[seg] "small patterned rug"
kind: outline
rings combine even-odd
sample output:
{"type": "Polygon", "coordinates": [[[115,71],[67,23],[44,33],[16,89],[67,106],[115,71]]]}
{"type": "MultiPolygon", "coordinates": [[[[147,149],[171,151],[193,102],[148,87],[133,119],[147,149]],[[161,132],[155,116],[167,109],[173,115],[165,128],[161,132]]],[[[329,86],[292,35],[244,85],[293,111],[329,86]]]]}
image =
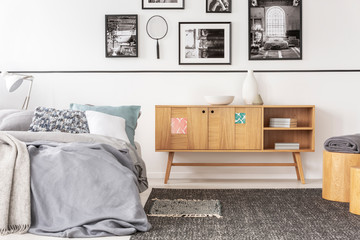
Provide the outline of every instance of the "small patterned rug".
{"type": "Polygon", "coordinates": [[[349,204],[329,201],[322,199],[322,189],[316,189],[153,189],[145,206],[146,213],[148,213],[153,205],[152,199],[167,199],[171,200],[182,199],[218,200],[221,204],[221,218],[211,217],[160,217],[148,216],[149,220],[153,227],[149,232],[143,233],[139,232],[132,236],[131,240],[239,240],[243,239],[260,240],[320,240],[359,239],[360,216],[349,213],[349,204]]]}
{"type": "Polygon", "coordinates": [[[195,200],[177,199],[173,200],[165,199],[152,199],[152,204],[149,211],[148,216],[167,217],[214,217],[221,218],[221,206],[220,201],[216,200],[195,200]]]}

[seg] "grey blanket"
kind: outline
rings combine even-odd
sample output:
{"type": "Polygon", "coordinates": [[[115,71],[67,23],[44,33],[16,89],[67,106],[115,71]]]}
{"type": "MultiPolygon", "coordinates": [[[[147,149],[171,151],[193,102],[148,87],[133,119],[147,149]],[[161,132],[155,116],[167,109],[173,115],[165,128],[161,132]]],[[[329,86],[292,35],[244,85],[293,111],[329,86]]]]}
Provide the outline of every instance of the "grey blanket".
{"type": "Polygon", "coordinates": [[[139,191],[141,192],[145,191],[148,187],[145,163],[136,151],[132,145],[124,141],[114,138],[106,137],[101,135],[89,134],[73,134],[58,132],[35,132],[13,131],[3,132],[7,133],[24,142],[43,141],[59,142],[64,143],[76,142],[91,143],[100,143],[109,145],[119,150],[124,149],[128,149],[130,157],[134,164],[137,171],[137,177],[139,184],[139,191]]]}
{"type": "Polygon", "coordinates": [[[332,137],[326,140],[324,144],[324,147],[327,151],[332,152],[353,153],[360,153],[360,134],[356,134],[352,135],[347,135],[335,137],[332,137]]]}
{"type": "Polygon", "coordinates": [[[60,237],[95,237],[115,235],[128,235],[138,231],[148,231],[151,227],[141,204],[137,187],[139,183],[137,177],[138,173],[132,161],[128,150],[119,150],[107,144],[77,143],[62,143],[38,141],[38,142],[27,143],[31,162],[32,222],[29,232],[35,234],[60,237]]]}

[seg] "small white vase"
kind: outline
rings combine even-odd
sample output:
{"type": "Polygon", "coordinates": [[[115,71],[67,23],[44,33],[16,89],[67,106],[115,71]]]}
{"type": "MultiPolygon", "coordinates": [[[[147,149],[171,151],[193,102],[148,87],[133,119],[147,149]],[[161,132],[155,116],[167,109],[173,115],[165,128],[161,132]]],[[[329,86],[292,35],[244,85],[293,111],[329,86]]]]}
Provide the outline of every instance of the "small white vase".
{"type": "Polygon", "coordinates": [[[258,95],[258,89],[255,77],[253,71],[254,70],[248,70],[248,73],[244,81],[242,91],[242,96],[245,103],[246,104],[252,104],[258,95]]]}

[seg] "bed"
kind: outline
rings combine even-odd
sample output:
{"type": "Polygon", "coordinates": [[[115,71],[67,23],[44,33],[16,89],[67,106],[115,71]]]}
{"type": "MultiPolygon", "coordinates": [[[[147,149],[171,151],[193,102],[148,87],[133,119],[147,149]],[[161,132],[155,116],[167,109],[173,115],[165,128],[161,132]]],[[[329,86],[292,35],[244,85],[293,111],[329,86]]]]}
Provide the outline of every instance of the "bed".
{"type": "MultiPolygon", "coordinates": [[[[139,145],[128,139],[134,137],[126,134],[126,128],[129,122],[120,117],[121,133],[117,137],[86,132],[75,133],[58,131],[4,131],[3,123],[8,119],[2,119],[0,115],[0,159],[0,217],[6,221],[0,221],[0,234],[5,234],[29,232],[34,234],[58,237],[92,237],[129,235],[138,231],[147,231],[151,228],[140,201],[139,193],[145,191],[148,187],[145,164],[141,157],[139,145]]],[[[77,118],[77,127],[83,123],[85,111],[71,110],[59,115],[59,111],[54,115],[54,109],[48,113],[46,108],[45,119],[59,122],[55,129],[67,125],[68,129],[72,129],[72,125],[63,122],[74,122],[77,118]],[[67,114],[80,113],[82,118],[67,114]]],[[[37,107],[31,121],[30,128],[45,126],[49,128],[49,122],[44,123],[44,108],[40,109],[40,115],[37,107]],[[35,121],[39,119],[40,125],[34,126],[35,121]]],[[[85,126],[89,127],[94,123],[99,128],[99,119],[90,114],[85,126]]],[[[119,127],[119,122],[108,121],[100,125],[102,131],[116,123],[119,127]]],[[[114,115],[93,111],[106,119],[114,119],[114,115]]],[[[30,120],[21,116],[22,125],[27,125],[30,120]]],[[[138,116],[136,114],[135,127],[138,116]]],[[[16,130],[22,129],[17,126],[16,130]]]]}
{"type": "Polygon", "coordinates": [[[280,50],[289,48],[288,42],[284,40],[281,38],[270,38],[265,42],[264,46],[264,50],[280,50]]]}

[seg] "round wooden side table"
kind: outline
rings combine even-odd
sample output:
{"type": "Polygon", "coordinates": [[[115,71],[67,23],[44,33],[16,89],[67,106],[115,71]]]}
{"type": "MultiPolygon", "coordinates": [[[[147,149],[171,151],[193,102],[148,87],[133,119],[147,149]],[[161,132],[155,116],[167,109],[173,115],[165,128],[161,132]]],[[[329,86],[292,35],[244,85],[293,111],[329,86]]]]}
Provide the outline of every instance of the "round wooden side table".
{"type": "Polygon", "coordinates": [[[337,153],[333,152],[323,151],[323,184],[322,197],[328,200],[342,202],[350,202],[350,168],[354,166],[360,166],[360,154],[337,153]]]}
{"type": "Polygon", "coordinates": [[[350,212],[354,214],[360,215],[360,167],[351,167],[350,174],[350,212]]]}

